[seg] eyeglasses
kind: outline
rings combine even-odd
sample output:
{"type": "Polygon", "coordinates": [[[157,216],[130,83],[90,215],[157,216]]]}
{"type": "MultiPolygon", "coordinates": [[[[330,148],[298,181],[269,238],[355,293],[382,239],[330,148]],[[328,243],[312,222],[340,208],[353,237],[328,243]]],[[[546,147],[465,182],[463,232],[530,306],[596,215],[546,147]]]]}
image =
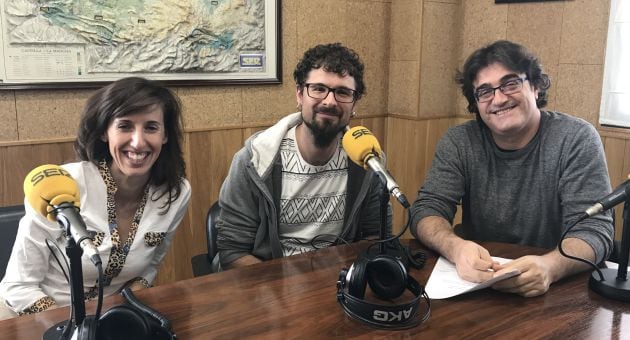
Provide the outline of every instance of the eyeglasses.
{"type": "Polygon", "coordinates": [[[473,93],[478,103],[482,103],[487,102],[493,100],[495,92],[498,89],[505,95],[513,94],[519,92],[522,88],[524,81],[529,79],[525,76],[522,77],[514,78],[506,81],[496,87],[483,87],[478,89],[473,93]]]}
{"type": "Polygon", "coordinates": [[[331,91],[333,93],[336,101],[342,103],[353,103],[356,99],[357,91],[347,88],[343,87],[335,88],[331,88],[325,85],[316,83],[306,83],[305,86],[306,87],[308,96],[315,99],[325,99],[331,91]]]}

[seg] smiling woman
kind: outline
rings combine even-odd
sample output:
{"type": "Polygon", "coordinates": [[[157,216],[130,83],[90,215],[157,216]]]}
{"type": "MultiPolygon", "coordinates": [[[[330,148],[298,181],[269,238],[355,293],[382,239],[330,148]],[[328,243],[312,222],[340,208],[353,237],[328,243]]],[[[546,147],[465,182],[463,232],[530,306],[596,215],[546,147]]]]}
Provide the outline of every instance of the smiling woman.
{"type": "Polygon", "coordinates": [[[161,106],[154,105],[145,111],[114,119],[101,139],[109,145],[109,151],[112,158],[111,171],[118,183],[125,181],[136,181],[142,184],[146,183],[150,174],[150,170],[160,154],[162,147],[168,140],[164,127],[164,115],[161,106]]]}
{"type": "Polygon", "coordinates": [[[185,173],[185,165],[180,144],[182,137],[181,106],[178,99],[170,90],[144,78],[132,77],[121,79],[96,92],[87,102],[79,128],[78,137],[75,143],[75,149],[80,159],[94,163],[105,161],[112,167],[114,179],[127,181],[127,176],[120,172],[121,160],[129,157],[119,157],[119,150],[114,149],[123,141],[116,139],[112,144],[107,140],[112,136],[126,136],[130,139],[134,139],[123,151],[146,151],[160,143],[158,150],[153,150],[150,164],[143,170],[149,170],[148,174],[143,172],[145,182],[142,183],[142,178],[131,184],[136,186],[140,183],[145,184],[147,180],[157,187],[166,185],[159,196],[168,195],[170,199],[164,204],[166,208],[179,194],[180,185],[185,173]],[[159,142],[153,141],[157,133],[159,142]],[[140,122],[145,122],[145,126],[136,124],[140,122]],[[144,148],[139,150],[137,146],[144,148]],[[135,130],[134,134],[129,132],[135,130]]]}
{"type": "MultiPolygon", "coordinates": [[[[115,294],[128,284],[138,288],[151,286],[158,268],[167,251],[175,231],[185,214],[190,197],[190,185],[184,177],[185,167],[181,147],[182,129],[179,99],[170,91],[154,82],[141,78],[134,77],[121,79],[95,92],[87,103],[81,119],[75,149],[81,161],[61,166],[75,179],[79,187],[81,207],[80,213],[105,265],[103,282],[105,295],[115,294]]],[[[71,291],[62,270],[54,260],[45,244],[48,239],[63,246],[64,239],[61,228],[42,217],[27,204],[26,214],[20,222],[18,234],[5,276],[0,286],[0,293],[12,311],[19,314],[33,313],[59,306],[68,305],[71,301],[71,291]]],[[[98,297],[98,273],[84,255],[83,275],[84,289],[86,300],[98,297]]]]}

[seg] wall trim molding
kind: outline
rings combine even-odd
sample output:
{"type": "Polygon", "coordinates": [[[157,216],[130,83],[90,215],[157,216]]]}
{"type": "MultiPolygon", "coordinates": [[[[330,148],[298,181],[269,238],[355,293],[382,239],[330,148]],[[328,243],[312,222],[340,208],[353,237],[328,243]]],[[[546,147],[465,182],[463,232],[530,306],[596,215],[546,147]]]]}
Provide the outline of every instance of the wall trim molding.
{"type": "Polygon", "coordinates": [[[600,136],[605,137],[610,137],[623,139],[628,140],[630,140],[630,129],[624,128],[615,127],[603,126],[599,126],[598,125],[597,130],[600,134],[600,136]]]}

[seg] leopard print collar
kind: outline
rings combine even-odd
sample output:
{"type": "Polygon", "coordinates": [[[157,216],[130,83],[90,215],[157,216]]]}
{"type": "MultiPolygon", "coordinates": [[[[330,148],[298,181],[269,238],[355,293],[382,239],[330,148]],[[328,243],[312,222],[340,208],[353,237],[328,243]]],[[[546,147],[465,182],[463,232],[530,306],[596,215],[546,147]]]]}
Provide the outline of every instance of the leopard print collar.
{"type": "MultiPolygon", "coordinates": [[[[104,284],[109,285],[114,277],[119,275],[123,268],[130,248],[135,238],[144,209],[147,201],[150,186],[148,183],[145,187],[142,199],[135,213],[130,227],[129,234],[124,244],[121,244],[120,237],[117,226],[115,194],[118,190],[116,183],[111,174],[110,168],[105,160],[101,160],[98,165],[99,171],[107,189],[107,205],[108,223],[111,236],[112,246],[108,263],[104,273],[104,284]]],[[[90,297],[95,290],[98,287],[93,287],[86,297],[90,297]]]]}

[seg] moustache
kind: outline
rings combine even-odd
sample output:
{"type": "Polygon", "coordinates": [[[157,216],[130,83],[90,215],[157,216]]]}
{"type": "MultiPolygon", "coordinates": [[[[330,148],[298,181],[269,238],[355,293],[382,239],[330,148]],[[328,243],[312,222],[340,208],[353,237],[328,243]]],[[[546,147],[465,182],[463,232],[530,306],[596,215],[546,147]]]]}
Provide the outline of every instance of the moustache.
{"type": "Polygon", "coordinates": [[[316,111],[314,112],[330,114],[332,115],[341,116],[343,113],[333,107],[316,107],[316,111]]]}
{"type": "Polygon", "coordinates": [[[505,104],[500,106],[501,107],[491,107],[489,111],[489,114],[495,114],[499,111],[516,107],[518,104],[513,102],[509,102],[505,104]]]}

